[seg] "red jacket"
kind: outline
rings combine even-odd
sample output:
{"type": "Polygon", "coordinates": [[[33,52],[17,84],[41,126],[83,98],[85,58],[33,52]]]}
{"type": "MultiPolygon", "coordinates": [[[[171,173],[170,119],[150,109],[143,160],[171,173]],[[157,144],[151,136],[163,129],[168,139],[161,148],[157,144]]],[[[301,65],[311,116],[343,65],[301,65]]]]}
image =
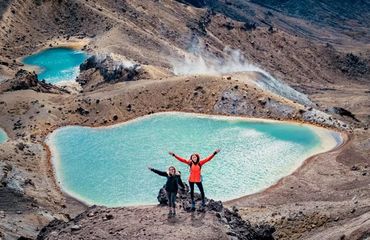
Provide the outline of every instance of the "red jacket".
{"type": "Polygon", "coordinates": [[[190,166],[190,171],[189,182],[193,182],[198,183],[196,182],[201,182],[201,167],[206,163],[212,159],[215,155],[216,154],[213,154],[204,159],[199,161],[199,163],[197,164],[192,163],[192,160],[188,160],[180,157],[176,155],[174,157],[178,160],[190,166]]]}

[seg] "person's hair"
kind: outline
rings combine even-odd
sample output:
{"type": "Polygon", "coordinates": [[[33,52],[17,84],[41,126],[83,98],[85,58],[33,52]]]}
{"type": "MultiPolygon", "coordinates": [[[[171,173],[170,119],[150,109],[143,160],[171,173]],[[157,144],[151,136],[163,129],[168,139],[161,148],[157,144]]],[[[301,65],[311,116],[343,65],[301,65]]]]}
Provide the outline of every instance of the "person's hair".
{"type": "Polygon", "coordinates": [[[170,166],[168,169],[168,173],[169,173],[171,168],[173,168],[175,170],[175,174],[177,172],[175,167],[174,166],[170,166]]]}
{"type": "Polygon", "coordinates": [[[200,155],[197,153],[192,154],[190,157],[191,162],[192,161],[192,157],[194,156],[198,157],[197,158],[196,164],[199,163],[200,159],[200,155]]]}

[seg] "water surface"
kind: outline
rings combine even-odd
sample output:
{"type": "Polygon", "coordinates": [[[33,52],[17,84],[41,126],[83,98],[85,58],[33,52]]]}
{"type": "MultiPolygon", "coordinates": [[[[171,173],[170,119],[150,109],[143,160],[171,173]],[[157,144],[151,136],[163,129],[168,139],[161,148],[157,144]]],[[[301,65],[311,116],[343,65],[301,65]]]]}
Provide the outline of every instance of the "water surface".
{"type": "Polygon", "coordinates": [[[6,142],[8,138],[6,132],[2,129],[0,127],[0,144],[6,142]]]}
{"type": "Polygon", "coordinates": [[[105,128],[93,128],[74,126],[63,127],[52,133],[48,139],[48,143],[51,148],[57,178],[63,190],[75,197],[88,203],[112,206],[151,204],[156,203],[156,198],[159,188],[165,183],[165,179],[147,170],[147,165],[164,171],[171,164],[183,172],[183,181],[187,181],[189,167],[168,155],[167,151],[173,151],[179,155],[188,158],[192,152],[199,152],[203,158],[212,153],[217,148],[221,148],[222,152],[210,162],[203,166],[202,171],[206,195],[211,198],[219,200],[228,200],[259,191],[273,184],[296,169],[307,158],[316,153],[326,151],[334,147],[336,143],[327,130],[329,139],[331,144],[324,143],[323,139],[317,134],[317,128],[306,125],[277,122],[246,121],[239,118],[223,118],[175,113],[153,115],[123,124],[105,128]]]}
{"type": "Polygon", "coordinates": [[[75,50],[70,48],[50,48],[29,56],[28,56],[23,59],[23,63],[35,66],[39,68],[38,77],[39,80],[45,80],[46,82],[54,84],[66,81],[72,81],[78,76],[79,72],[79,65],[88,57],[84,52],[75,50]]]}

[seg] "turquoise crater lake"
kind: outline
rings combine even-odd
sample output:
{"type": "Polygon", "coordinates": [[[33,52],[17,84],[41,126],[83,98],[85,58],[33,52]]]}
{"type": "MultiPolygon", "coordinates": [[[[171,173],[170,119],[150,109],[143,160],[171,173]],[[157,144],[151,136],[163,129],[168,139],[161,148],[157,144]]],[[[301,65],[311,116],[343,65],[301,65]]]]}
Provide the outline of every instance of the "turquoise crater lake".
{"type": "Polygon", "coordinates": [[[189,167],[168,155],[167,151],[173,151],[179,155],[188,158],[192,152],[199,152],[203,158],[218,148],[222,148],[222,152],[202,168],[203,180],[207,197],[219,200],[229,200],[260,191],[274,184],[281,178],[291,173],[301,165],[303,161],[312,155],[330,150],[336,146],[341,140],[339,133],[309,125],[272,121],[264,121],[253,119],[200,115],[181,113],[161,113],[151,115],[121,124],[108,127],[94,128],[75,126],[69,126],[58,129],[48,136],[47,141],[52,153],[52,160],[57,180],[64,191],[74,197],[89,204],[112,206],[155,204],[158,190],[165,183],[165,179],[147,170],[147,165],[164,171],[170,164],[181,170],[183,181],[187,181],[189,167]]]}
{"type": "Polygon", "coordinates": [[[3,129],[0,128],[0,144],[6,142],[8,138],[7,134],[6,133],[3,129]]]}
{"type": "Polygon", "coordinates": [[[73,81],[78,76],[79,72],[79,65],[88,57],[84,52],[75,50],[70,48],[50,48],[24,58],[22,59],[23,63],[28,65],[32,65],[38,68],[38,80],[44,80],[49,83],[55,84],[67,81],[73,81]]]}

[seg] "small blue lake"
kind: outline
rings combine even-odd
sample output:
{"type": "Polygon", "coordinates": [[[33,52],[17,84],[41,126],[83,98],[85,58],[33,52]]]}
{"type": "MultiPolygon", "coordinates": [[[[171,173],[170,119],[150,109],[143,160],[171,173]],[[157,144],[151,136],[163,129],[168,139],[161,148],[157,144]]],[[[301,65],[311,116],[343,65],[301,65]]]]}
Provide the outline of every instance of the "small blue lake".
{"type": "Polygon", "coordinates": [[[49,83],[55,84],[66,81],[73,81],[78,76],[79,72],[79,66],[87,57],[86,53],[69,48],[50,48],[29,56],[28,56],[23,59],[23,63],[26,64],[35,66],[39,69],[38,74],[38,80],[44,80],[49,83]]]}
{"type": "Polygon", "coordinates": [[[6,133],[3,129],[0,128],[0,144],[6,142],[8,138],[7,134],[6,133]]]}
{"type": "Polygon", "coordinates": [[[275,183],[281,178],[291,173],[301,165],[305,159],[317,153],[327,151],[336,146],[338,134],[328,130],[306,125],[283,122],[262,121],[228,117],[217,117],[180,113],[163,113],[152,115],[122,124],[104,128],[92,128],[76,126],[69,126],[58,129],[48,136],[47,144],[51,147],[52,160],[56,175],[62,189],[71,195],[89,204],[112,206],[155,204],[158,190],[165,183],[165,179],[147,170],[147,165],[158,169],[165,170],[172,164],[183,173],[182,180],[187,182],[189,167],[168,155],[168,151],[173,151],[179,155],[188,158],[192,153],[197,152],[204,158],[218,148],[223,149],[213,160],[203,166],[202,171],[206,196],[218,200],[228,200],[260,191],[275,183]]]}

